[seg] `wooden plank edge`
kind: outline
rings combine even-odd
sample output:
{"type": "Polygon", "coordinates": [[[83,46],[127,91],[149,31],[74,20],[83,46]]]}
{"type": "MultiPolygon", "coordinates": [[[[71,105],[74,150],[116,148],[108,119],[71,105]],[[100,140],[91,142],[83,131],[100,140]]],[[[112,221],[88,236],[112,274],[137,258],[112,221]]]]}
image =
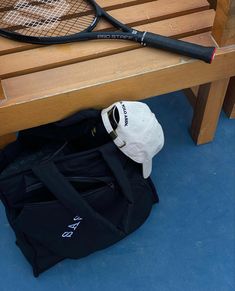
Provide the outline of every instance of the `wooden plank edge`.
{"type": "Polygon", "coordinates": [[[127,2],[118,1],[114,4],[111,4],[111,6],[108,2],[107,4],[107,0],[103,0],[105,1],[97,1],[98,4],[102,7],[104,7],[106,11],[108,11],[110,10],[124,8],[137,5],[155,1],[157,0],[131,0],[127,2]]]}

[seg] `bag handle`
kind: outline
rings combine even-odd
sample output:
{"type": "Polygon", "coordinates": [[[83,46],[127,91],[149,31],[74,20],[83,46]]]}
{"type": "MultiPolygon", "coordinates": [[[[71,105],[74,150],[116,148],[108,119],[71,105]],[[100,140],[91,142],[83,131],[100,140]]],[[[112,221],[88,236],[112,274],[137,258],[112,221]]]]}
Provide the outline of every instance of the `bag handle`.
{"type": "Polygon", "coordinates": [[[98,222],[99,221],[104,225],[113,231],[120,233],[120,230],[114,225],[98,213],[83,199],[79,193],[66,179],[53,162],[47,162],[31,168],[36,177],[46,186],[65,207],[76,216],[78,215],[81,217],[88,219],[93,219],[98,222]]]}
{"type": "Polygon", "coordinates": [[[127,199],[129,203],[130,204],[131,204],[135,201],[133,201],[133,196],[131,187],[128,179],[125,172],[124,171],[119,156],[119,149],[112,143],[108,143],[105,145],[98,149],[101,153],[106,163],[111,170],[119,184],[124,195],[127,199]]]}
{"type": "Polygon", "coordinates": [[[129,233],[130,231],[130,222],[132,221],[131,217],[133,216],[134,206],[134,202],[131,185],[127,177],[120,160],[119,154],[121,154],[121,153],[117,147],[112,143],[108,143],[103,146],[99,149],[106,163],[109,167],[114,175],[125,197],[127,198],[128,202],[127,208],[126,217],[124,217],[125,221],[124,220],[123,226],[125,233],[129,233]]]}

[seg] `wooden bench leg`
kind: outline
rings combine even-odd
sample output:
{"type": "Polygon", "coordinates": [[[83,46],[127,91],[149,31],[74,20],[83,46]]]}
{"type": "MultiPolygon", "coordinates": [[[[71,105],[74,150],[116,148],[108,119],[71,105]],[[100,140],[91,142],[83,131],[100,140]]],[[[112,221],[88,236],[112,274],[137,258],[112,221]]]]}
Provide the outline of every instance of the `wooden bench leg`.
{"type": "Polygon", "coordinates": [[[224,102],[223,107],[223,109],[229,118],[235,118],[235,75],[234,77],[230,78],[230,80],[227,91],[224,102]]]}
{"type": "Polygon", "coordinates": [[[0,136],[0,149],[7,145],[8,144],[16,140],[16,135],[15,133],[11,133],[3,136],[0,136]]]}
{"type": "Polygon", "coordinates": [[[207,143],[213,140],[215,133],[219,117],[222,107],[229,80],[227,77],[226,79],[215,81],[211,83],[204,84],[199,87],[196,103],[194,109],[194,115],[192,120],[191,129],[191,134],[193,139],[197,145],[207,143]]]}

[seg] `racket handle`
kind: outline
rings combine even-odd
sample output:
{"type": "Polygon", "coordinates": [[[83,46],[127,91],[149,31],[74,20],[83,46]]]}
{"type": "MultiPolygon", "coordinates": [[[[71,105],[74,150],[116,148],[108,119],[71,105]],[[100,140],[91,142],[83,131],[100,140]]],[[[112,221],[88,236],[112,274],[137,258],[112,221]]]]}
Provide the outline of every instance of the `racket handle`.
{"type": "Polygon", "coordinates": [[[144,32],[139,40],[140,43],[147,46],[161,49],[187,56],[205,61],[207,63],[211,63],[214,57],[216,48],[214,47],[207,47],[183,41],[170,38],[155,34],[147,32],[144,32]]]}

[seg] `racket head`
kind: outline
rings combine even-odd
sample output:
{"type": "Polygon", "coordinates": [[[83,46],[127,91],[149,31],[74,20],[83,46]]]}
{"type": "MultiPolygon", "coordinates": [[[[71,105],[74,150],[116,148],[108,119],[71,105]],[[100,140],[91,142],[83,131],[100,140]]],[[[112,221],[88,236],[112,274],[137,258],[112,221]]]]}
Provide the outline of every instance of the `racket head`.
{"type": "Polygon", "coordinates": [[[92,31],[98,23],[100,16],[99,6],[93,0],[7,0],[0,2],[0,35],[26,42],[46,44],[55,43],[62,43],[75,40],[80,34],[92,31]]]}

